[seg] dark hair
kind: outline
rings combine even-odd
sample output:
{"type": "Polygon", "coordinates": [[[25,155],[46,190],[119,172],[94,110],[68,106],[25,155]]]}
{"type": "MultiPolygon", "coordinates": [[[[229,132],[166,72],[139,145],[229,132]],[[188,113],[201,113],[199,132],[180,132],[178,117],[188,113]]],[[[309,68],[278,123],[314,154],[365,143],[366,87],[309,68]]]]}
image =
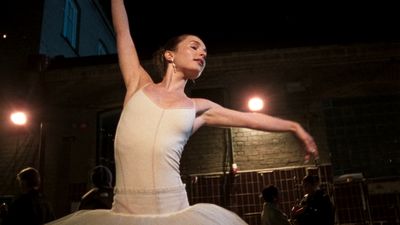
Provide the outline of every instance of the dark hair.
{"type": "Polygon", "coordinates": [[[40,185],[40,174],[38,170],[32,167],[28,167],[24,169],[23,169],[17,174],[17,178],[19,181],[24,183],[27,188],[38,188],[40,185]]]}
{"type": "Polygon", "coordinates": [[[91,180],[94,186],[95,185],[97,187],[107,187],[111,186],[112,178],[112,174],[109,168],[108,168],[104,166],[100,165],[93,168],[91,174],[91,180]]]}
{"type": "Polygon", "coordinates": [[[153,55],[153,61],[154,65],[156,68],[158,73],[162,76],[163,76],[165,72],[168,65],[168,63],[165,59],[163,54],[167,51],[174,51],[176,50],[179,43],[183,41],[186,37],[191,36],[191,34],[183,34],[181,35],[175,36],[171,38],[165,43],[163,47],[159,48],[153,55]]]}
{"type": "Polygon", "coordinates": [[[303,184],[309,184],[314,185],[319,183],[319,176],[315,175],[306,175],[303,179],[303,184]]]}
{"type": "Polygon", "coordinates": [[[269,186],[263,189],[262,194],[263,199],[267,202],[273,202],[274,198],[277,198],[278,196],[278,188],[273,185],[269,185],[269,186]]]}

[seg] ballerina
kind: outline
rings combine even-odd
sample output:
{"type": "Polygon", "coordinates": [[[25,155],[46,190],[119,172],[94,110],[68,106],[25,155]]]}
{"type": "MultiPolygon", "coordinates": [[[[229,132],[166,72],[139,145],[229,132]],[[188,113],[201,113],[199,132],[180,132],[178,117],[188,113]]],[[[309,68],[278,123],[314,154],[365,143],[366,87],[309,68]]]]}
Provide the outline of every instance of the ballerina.
{"type": "Polygon", "coordinates": [[[185,188],[180,175],[179,164],[183,149],[190,136],[202,126],[227,127],[242,127],[265,131],[293,132],[305,146],[307,160],[311,156],[318,157],[317,147],[312,137],[296,122],[285,120],[260,113],[254,113],[242,112],[226,108],[209,100],[201,98],[189,98],[184,91],[187,82],[198,78],[205,68],[207,52],[205,45],[198,36],[186,34],[172,38],[154,56],[164,76],[161,82],[155,83],[149,74],[141,65],[129,28],[128,18],[123,0],[112,0],[111,4],[113,23],[116,35],[119,64],[126,88],[126,93],[120,118],[115,135],[115,146],[116,184],[114,188],[114,202],[111,210],[79,211],[59,219],[52,224],[112,224],[116,225],[131,224],[194,224],[198,225],[221,224],[239,225],[246,224],[238,215],[222,207],[213,204],[201,203],[190,206],[185,188]]]}

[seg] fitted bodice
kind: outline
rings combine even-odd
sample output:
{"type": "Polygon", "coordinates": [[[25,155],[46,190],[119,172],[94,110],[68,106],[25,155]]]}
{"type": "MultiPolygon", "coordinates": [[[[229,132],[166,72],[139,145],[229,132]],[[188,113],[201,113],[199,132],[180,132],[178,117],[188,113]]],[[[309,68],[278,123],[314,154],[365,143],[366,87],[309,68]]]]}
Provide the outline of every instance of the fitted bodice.
{"type": "Polygon", "coordinates": [[[131,98],[124,107],[120,119],[117,129],[115,141],[116,188],[122,190],[148,190],[169,188],[182,185],[179,168],[179,163],[184,146],[192,132],[192,128],[195,117],[195,108],[173,108],[165,109],[157,105],[140,89],[131,98]]]}
{"type": "Polygon", "coordinates": [[[123,109],[117,129],[115,140],[115,150],[116,182],[113,205],[111,210],[81,210],[49,223],[55,225],[85,225],[89,224],[106,225],[112,224],[119,225],[137,224],[142,225],[185,225],[190,224],[207,225],[211,224],[220,225],[230,224],[235,225],[246,225],[244,221],[234,213],[216,205],[203,203],[189,206],[186,190],[181,180],[179,170],[179,163],[184,146],[192,132],[193,123],[195,118],[195,108],[184,108],[164,109],[153,103],[141,89],[132,96],[123,109]]]}

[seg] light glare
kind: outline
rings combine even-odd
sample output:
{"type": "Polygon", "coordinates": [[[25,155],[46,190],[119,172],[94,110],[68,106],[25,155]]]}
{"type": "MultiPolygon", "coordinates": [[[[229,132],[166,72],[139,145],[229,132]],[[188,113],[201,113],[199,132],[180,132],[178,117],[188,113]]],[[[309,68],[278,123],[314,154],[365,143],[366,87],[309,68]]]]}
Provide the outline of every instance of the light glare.
{"type": "Polygon", "coordinates": [[[25,113],[23,112],[16,112],[11,114],[10,118],[13,123],[17,125],[22,125],[26,124],[27,120],[27,117],[25,113]]]}
{"type": "Polygon", "coordinates": [[[262,109],[263,109],[264,105],[264,103],[262,99],[258,97],[255,97],[251,98],[248,102],[248,106],[251,111],[258,111],[262,109]]]}

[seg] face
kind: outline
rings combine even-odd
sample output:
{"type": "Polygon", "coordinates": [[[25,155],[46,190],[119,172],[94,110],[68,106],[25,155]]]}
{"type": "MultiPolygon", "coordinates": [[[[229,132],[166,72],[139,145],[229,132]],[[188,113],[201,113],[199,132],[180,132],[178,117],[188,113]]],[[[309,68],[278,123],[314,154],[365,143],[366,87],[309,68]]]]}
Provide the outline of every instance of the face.
{"type": "Polygon", "coordinates": [[[206,59],[207,51],[205,45],[201,39],[195,36],[190,35],[185,38],[178,44],[177,49],[174,53],[174,62],[176,66],[177,70],[182,71],[187,79],[195,79],[199,77],[204,69],[206,64],[206,59]]]}
{"type": "Polygon", "coordinates": [[[303,183],[303,188],[305,193],[309,194],[314,192],[316,188],[316,185],[308,183],[303,183]]]}

